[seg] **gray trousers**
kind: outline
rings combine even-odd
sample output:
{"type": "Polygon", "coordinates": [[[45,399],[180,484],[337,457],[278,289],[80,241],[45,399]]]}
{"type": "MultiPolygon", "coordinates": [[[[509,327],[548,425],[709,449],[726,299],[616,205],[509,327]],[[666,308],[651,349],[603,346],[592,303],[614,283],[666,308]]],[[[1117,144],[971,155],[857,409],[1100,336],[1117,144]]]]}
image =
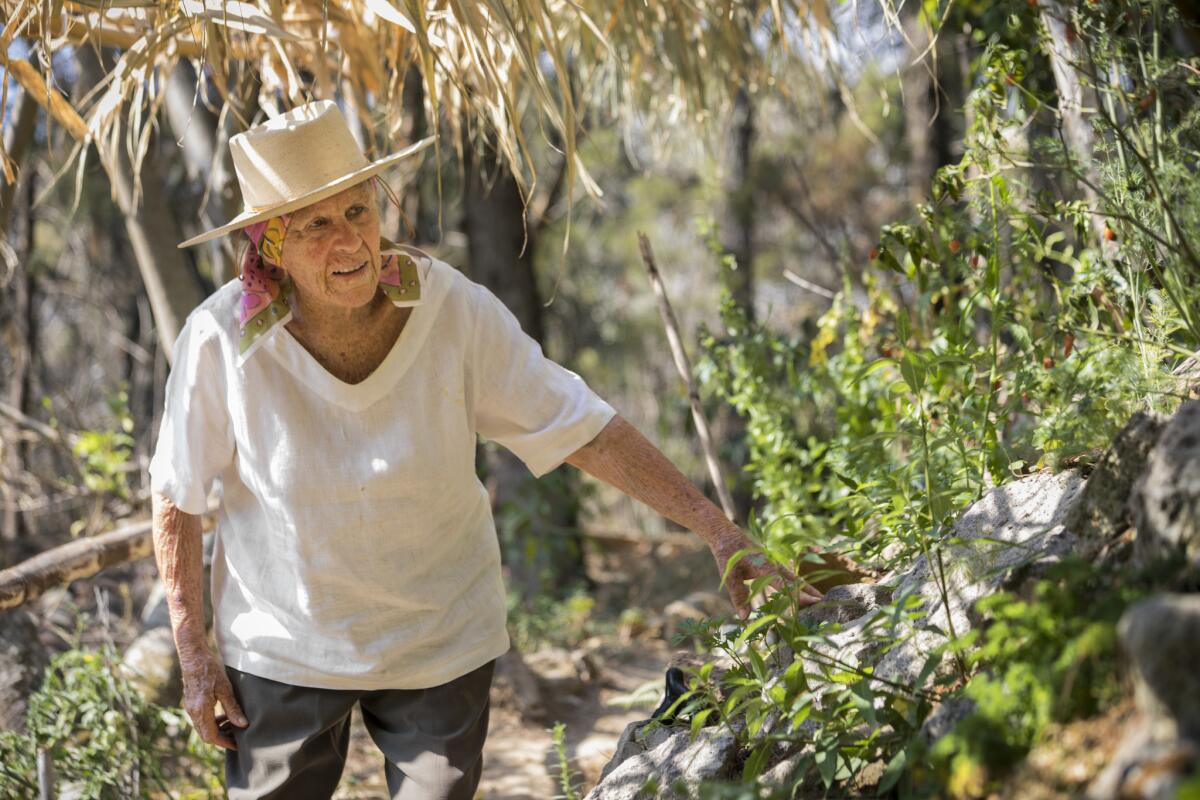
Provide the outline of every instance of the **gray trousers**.
{"type": "Polygon", "coordinates": [[[261,800],[265,798],[293,800],[329,800],[339,783],[348,751],[351,711],[356,703],[361,704],[363,720],[372,739],[384,754],[387,784],[393,800],[472,800],[481,775],[483,747],[488,725],[489,693],[495,664],[494,660],[446,684],[426,689],[365,691],[320,689],[280,683],[225,667],[236,698],[250,724],[245,728],[231,727],[238,750],[226,750],[226,776],[230,800],[261,800]]]}

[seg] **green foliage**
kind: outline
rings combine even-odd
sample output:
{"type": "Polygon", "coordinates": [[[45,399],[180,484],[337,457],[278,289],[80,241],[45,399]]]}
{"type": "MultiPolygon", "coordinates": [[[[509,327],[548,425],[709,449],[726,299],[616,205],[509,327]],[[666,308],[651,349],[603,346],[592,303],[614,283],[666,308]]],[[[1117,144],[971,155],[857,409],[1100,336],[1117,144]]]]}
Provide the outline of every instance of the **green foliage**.
{"type": "Polygon", "coordinates": [[[533,652],[544,646],[572,647],[588,637],[615,629],[614,623],[596,618],[595,599],[579,588],[561,600],[545,595],[524,596],[511,590],[508,595],[508,630],[514,647],[521,652],[533,652]]]}
{"type": "Polygon", "coordinates": [[[148,703],[120,671],[119,658],[110,645],[96,651],[70,650],[53,658],[40,689],[30,697],[25,733],[0,732],[0,797],[23,798],[37,795],[36,761],[39,750],[48,752],[59,784],[72,784],[78,797],[94,799],[169,796],[191,798],[224,796],[222,752],[201,742],[182,712],[148,703]]]}
{"type": "MultiPolygon", "coordinates": [[[[793,599],[778,593],[756,611],[743,629],[718,630],[709,622],[705,644],[727,656],[734,666],[718,679],[714,678],[714,664],[706,663],[691,676],[690,691],[677,702],[676,714],[689,720],[693,737],[706,725],[728,720],[741,737],[745,755],[738,778],[742,793],[732,787],[711,788],[707,797],[767,797],[757,787],[747,794],[770,760],[781,752],[791,753],[796,767],[786,791],[794,791],[802,784],[834,792],[871,763],[884,764],[878,791],[887,792],[901,784],[907,765],[920,754],[921,744],[916,734],[930,708],[935,671],[943,659],[941,650],[931,653],[917,682],[911,686],[884,680],[842,658],[828,638],[840,628],[830,624],[813,628],[800,620],[793,599]]],[[[882,642],[896,621],[920,615],[905,599],[897,605],[881,607],[867,627],[879,627],[882,642]]]]}
{"type": "MultiPolygon", "coordinates": [[[[1095,169],[1066,149],[1046,124],[1060,109],[1046,54],[1030,44],[1041,21],[1036,3],[963,8],[976,48],[962,159],[938,172],[931,199],[910,220],[883,226],[867,272],[853,276],[813,329],[784,335],[750,323],[728,296],[722,300],[722,331],[705,331],[698,373],[706,391],[731,404],[746,421],[749,473],[767,523],[751,533],[778,562],[798,567],[812,548],[842,552],[885,571],[925,555],[945,600],[946,534],[958,513],[989,488],[1029,471],[1091,463],[1135,410],[1172,410],[1185,391],[1174,371],[1199,345],[1196,242],[1200,242],[1200,184],[1194,179],[1200,140],[1200,75],[1166,50],[1164,34],[1175,17],[1168,3],[1120,6],[1098,1],[1075,8],[1070,24],[1081,45],[1083,77],[1097,93],[1095,169]]],[[[883,765],[882,793],[980,796],[1036,743],[1047,725],[1096,714],[1121,691],[1115,644],[1115,620],[1141,587],[1089,564],[1068,564],[1050,574],[1026,597],[994,596],[977,608],[985,624],[970,633],[952,630],[914,685],[888,686],[866,671],[836,661],[826,629],[807,630],[785,597],[772,600],[740,630],[708,640],[738,664],[714,687],[698,675],[695,691],[705,696],[692,721],[744,720],[747,754],[741,787],[711,796],[743,797],[774,746],[800,747],[800,780],[831,791],[872,764],[883,765]],[[975,703],[974,712],[930,753],[917,735],[932,697],[958,691],[975,703]],[[771,663],[781,647],[802,655],[802,661],[771,663]],[[942,659],[953,659],[956,670],[937,669],[942,659]]],[[[900,599],[872,617],[859,646],[886,650],[896,642],[896,618],[919,623],[923,612],[900,599]]]]}
{"type": "Polygon", "coordinates": [[[537,480],[527,477],[496,511],[495,520],[505,564],[516,573],[522,592],[532,599],[546,594],[561,595],[564,589],[582,578],[582,537],[578,527],[578,516],[591,488],[579,481],[574,470],[558,469],[537,480]]]}
{"type": "Polygon", "coordinates": [[[1068,561],[1056,566],[1032,588],[1030,599],[1021,599],[1004,592],[983,599],[977,609],[987,622],[983,636],[969,655],[970,662],[981,669],[963,689],[963,696],[974,702],[974,710],[932,749],[931,760],[952,796],[974,796],[986,792],[988,781],[1008,770],[1036,744],[1046,725],[1094,715],[1117,699],[1123,690],[1118,664],[1116,626],[1123,610],[1147,591],[1146,586],[1110,570],[1099,570],[1083,561],[1068,561]]]}
{"type": "Polygon", "coordinates": [[[570,766],[566,750],[566,743],[565,724],[557,721],[552,730],[552,741],[559,769],[559,784],[562,790],[562,800],[579,800],[579,795],[575,787],[575,775],[570,766]]]}

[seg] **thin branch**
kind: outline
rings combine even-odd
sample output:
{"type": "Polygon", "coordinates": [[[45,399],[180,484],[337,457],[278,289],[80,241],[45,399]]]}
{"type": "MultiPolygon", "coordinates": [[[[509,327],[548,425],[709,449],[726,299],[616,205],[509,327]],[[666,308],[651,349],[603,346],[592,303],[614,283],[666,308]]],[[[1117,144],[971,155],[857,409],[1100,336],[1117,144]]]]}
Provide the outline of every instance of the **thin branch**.
{"type": "Polygon", "coordinates": [[[658,305],[676,367],[687,388],[692,414],[705,456],[707,466],[720,500],[725,515],[732,521],[736,521],[736,507],[721,470],[707,421],[704,415],[698,391],[692,376],[691,366],[679,332],[679,328],[657,268],[649,240],[644,233],[638,232],[640,249],[658,305]]]}

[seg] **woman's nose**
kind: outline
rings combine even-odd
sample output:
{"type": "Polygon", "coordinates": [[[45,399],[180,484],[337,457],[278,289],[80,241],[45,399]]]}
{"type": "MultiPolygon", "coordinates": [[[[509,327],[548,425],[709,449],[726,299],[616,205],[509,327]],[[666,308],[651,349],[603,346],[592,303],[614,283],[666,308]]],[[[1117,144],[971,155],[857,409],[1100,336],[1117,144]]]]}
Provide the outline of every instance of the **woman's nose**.
{"type": "Polygon", "coordinates": [[[358,249],[360,245],[360,239],[352,224],[346,220],[341,220],[334,223],[335,227],[332,240],[334,249],[343,251],[352,252],[358,249]]]}

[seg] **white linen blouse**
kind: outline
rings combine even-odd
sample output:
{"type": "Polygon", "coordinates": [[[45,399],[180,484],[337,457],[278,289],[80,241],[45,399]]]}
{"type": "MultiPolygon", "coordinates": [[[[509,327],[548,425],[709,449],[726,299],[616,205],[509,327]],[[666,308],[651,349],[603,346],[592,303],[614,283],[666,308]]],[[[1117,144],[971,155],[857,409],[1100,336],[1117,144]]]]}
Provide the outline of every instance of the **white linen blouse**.
{"type": "Polygon", "coordinates": [[[388,356],[366,380],[352,386],[328,373],[281,324],[245,362],[238,365],[238,279],[225,284],[190,315],[175,345],[159,438],[150,466],[151,486],[187,513],[201,514],[216,479],[220,498],[212,571],[214,625],[220,657],[234,669],[294,685],[341,689],[419,689],[446,683],[503,654],[509,646],[500,553],[488,496],[475,473],[476,433],[513,451],[539,477],[592,440],[617,413],[575,374],[548,359],[496,296],[438,259],[417,257],[421,291],[410,317],[388,356]]]}

